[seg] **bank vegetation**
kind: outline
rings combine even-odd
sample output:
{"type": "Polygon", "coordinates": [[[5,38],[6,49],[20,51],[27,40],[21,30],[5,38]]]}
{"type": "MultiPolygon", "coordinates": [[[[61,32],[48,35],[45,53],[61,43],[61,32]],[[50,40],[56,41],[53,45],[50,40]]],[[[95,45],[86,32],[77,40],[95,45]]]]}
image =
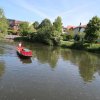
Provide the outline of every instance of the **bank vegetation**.
{"type": "MultiPolygon", "coordinates": [[[[28,41],[33,43],[36,42],[43,43],[52,46],[61,46],[61,47],[74,49],[81,50],[86,50],[92,52],[96,52],[100,53],[100,18],[97,16],[95,16],[91,19],[90,20],[87,25],[84,32],[80,32],[80,29],[75,35],[73,30],[66,30],[66,33],[63,33],[62,20],[60,16],[59,16],[53,21],[55,22],[51,22],[50,19],[46,18],[41,21],[41,23],[40,23],[37,21],[31,24],[28,22],[23,22],[19,24],[19,28],[17,32],[21,37],[15,39],[15,40],[24,41],[28,41]]],[[[10,34],[14,34],[14,30],[10,28],[9,23],[7,21],[6,17],[5,17],[3,9],[0,9],[0,37],[2,38],[7,34],[12,33],[10,34]]]]}

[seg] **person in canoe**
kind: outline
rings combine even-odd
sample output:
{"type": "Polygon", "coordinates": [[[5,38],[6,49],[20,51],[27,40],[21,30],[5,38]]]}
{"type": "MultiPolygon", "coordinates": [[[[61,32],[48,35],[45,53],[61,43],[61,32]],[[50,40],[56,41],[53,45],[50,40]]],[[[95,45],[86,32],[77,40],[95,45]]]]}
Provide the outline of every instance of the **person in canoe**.
{"type": "Polygon", "coordinates": [[[18,44],[20,48],[21,46],[22,48],[22,43],[21,42],[18,44]]]}
{"type": "Polygon", "coordinates": [[[21,41],[18,45],[22,51],[23,49],[24,51],[24,46],[23,48],[22,43],[21,41]]]}

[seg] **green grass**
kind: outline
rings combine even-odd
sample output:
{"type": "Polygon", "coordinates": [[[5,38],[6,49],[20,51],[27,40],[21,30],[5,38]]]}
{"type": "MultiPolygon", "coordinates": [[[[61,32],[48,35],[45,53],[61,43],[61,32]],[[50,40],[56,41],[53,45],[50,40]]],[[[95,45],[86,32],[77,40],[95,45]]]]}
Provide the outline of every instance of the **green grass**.
{"type": "Polygon", "coordinates": [[[87,48],[88,49],[96,49],[100,48],[100,44],[96,44],[98,43],[94,44],[90,44],[87,48]]]}
{"type": "Polygon", "coordinates": [[[74,43],[75,42],[65,41],[61,41],[61,47],[66,47],[64,48],[69,47],[70,48],[74,43]]]}
{"type": "Polygon", "coordinates": [[[96,53],[100,53],[100,44],[95,43],[93,44],[87,43],[81,44],[83,43],[79,42],[74,43],[76,42],[65,41],[61,41],[61,47],[66,48],[76,49],[79,50],[83,50],[96,53]]]}
{"type": "Polygon", "coordinates": [[[91,44],[85,49],[90,52],[94,52],[97,53],[95,52],[100,53],[100,44],[91,44]]]}

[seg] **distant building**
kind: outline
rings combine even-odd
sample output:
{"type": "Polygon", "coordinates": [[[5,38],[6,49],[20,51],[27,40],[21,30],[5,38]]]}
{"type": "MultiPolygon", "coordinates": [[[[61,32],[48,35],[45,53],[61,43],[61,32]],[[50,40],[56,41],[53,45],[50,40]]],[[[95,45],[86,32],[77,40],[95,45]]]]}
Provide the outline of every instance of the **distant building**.
{"type": "Polygon", "coordinates": [[[76,27],[74,26],[68,25],[67,27],[63,27],[63,33],[67,33],[68,30],[72,30],[76,27]]]}
{"type": "Polygon", "coordinates": [[[68,25],[67,28],[67,30],[72,30],[76,27],[74,26],[68,25]]]}
{"type": "Polygon", "coordinates": [[[78,26],[77,26],[73,28],[74,34],[77,34],[79,32],[84,32],[86,27],[86,25],[80,25],[78,26]]]}
{"type": "Polygon", "coordinates": [[[19,27],[20,23],[25,22],[27,21],[22,21],[11,19],[7,19],[8,21],[10,34],[14,34],[18,35],[19,33],[19,27]]]}
{"type": "Polygon", "coordinates": [[[18,31],[19,29],[19,25],[22,21],[15,20],[11,19],[7,19],[9,24],[9,28],[15,31],[18,31]]]}
{"type": "Polygon", "coordinates": [[[84,31],[86,27],[86,25],[82,25],[76,26],[68,25],[67,27],[63,27],[63,33],[67,33],[68,30],[73,30],[75,35],[76,34],[79,32],[84,32],[84,31]]]}

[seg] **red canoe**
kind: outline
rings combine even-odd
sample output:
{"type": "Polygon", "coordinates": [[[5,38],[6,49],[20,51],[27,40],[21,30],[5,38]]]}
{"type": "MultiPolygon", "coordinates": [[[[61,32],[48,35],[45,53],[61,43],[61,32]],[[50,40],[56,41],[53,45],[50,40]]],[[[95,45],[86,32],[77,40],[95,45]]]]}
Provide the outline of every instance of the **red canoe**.
{"type": "Polygon", "coordinates": [[[26,58],[28,58],[32,57],[32,51],[23,47],[17,47],[16,49],[19,56],[26,58]]]}

